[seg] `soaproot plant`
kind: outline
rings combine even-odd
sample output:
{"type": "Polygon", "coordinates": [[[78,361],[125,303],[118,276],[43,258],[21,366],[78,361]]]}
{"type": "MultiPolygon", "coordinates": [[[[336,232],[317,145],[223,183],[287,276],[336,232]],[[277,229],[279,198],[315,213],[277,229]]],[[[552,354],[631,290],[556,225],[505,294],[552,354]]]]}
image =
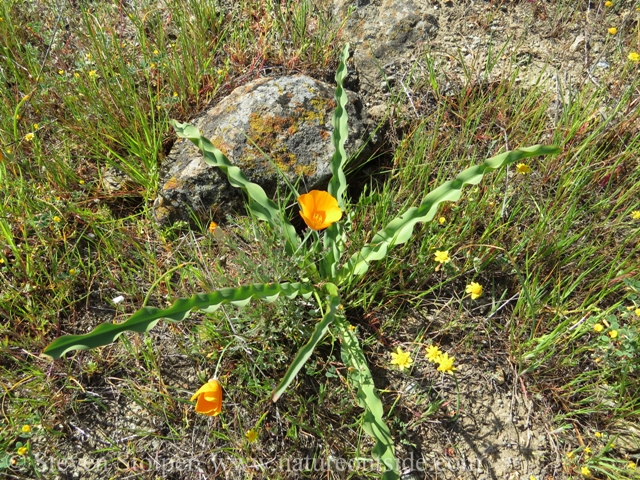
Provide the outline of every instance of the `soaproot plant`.
{"type": "MultiPolygon", "coordinates": [[[[337,105],[333,120],[334,129],[332,139],[335,149],[331,164],[332,175],[327,192],[313,191],[298,197],[302,218],[311,229],[308,235],[313,237],[312,241],[301,240],[282,209],[272,202],[260,186],[249,181],[242,172],[192,126],[172,121],[178,136],[189,139],[201,149],[207,164],[220,168],[234,187],[240,188],[247,194],[249,211],[281,233],[285,241],[284,250],[298,261],[302,277],[299,282],[255,284],[223,289],[179,299],[169,308],[144,307],[121,324],[103,323],[86,335],[69,335],[58,338],[43,351],[56,360],[69,351],[100,347],[115,341],[124,331],[147,332],[162,319],[176,322],[185,319],[194,308],[211,313],[225,303],[245,307],[253,298],[273,303],[281,294],[290,299],[300,294],[305,298],[314,297],[323,316],[308,341],[297,354],[280,383],[271,395],[276,402],[293,380],[330,328],[341,342],[341,357],[347,368],[349,382],[356,391],[356,401],[364,410],[362,427],[376,441],[371,455],[385,467],[384,479],[400,478],[391,433],[384,421],[383,405],[375,390],[375,385],[359,340],[344,316],[340,295],[368,271],[371,262],[383,259],[392,247],[403,244],[409,240],[417,223],[433,220],[440,202],[459,200],[463,186],[479,184],[485,173],[529,157],[557,153],[560,149],[550,146],[535,146],[506,152],[465,170],[456,179],[447,182],[427,195],[418,207],[413,207],[392,221],[358,252],[342,263],[350,217],[344,223],[340,221],[346,208],[344,196],[347,184],[343,169],[347,158],[344,146],[348,134],[346,105],[347,96],[343,88],[349,45],[341,52],[341,59],[336,75],[337,88],[335,94],[337,105]]],[[[213,402],[206,412],[219,413],[221,398],[212,396],[205,401],[213,402]]]]}

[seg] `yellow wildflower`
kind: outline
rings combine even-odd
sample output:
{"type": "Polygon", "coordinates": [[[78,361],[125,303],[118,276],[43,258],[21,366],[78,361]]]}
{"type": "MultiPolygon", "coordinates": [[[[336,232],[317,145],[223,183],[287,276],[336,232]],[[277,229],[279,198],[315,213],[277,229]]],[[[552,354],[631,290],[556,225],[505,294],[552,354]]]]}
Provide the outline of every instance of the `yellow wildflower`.
{"type": "Polygon", "coordinates": [[[447,352],[440,355],[438,360],[439,366],[437,369],[439,371],[448,373],[452,374],[457,369],[453,365],[456,357],[449,357],[447,352]]]}
{"type": "Polygon", "coordinates": [[[608,28],[608,33],[612,35],[615,35],[617,32],[617,28],[615,27],[610,27],[612,28],[608,28]]]}
{"type": "Polygon", "coordinates": [[[26,424],[21,427],[21,430],[23,433],[27,433],[31,432],[32,427],[28,424],[26,424]]]}
{"type": "Polygon", "coordinates": [[[34,130],[38,130],[39,128],[39,123],[38,125],[37,123],[33,125],[34,130]]]}
{"type": "Polygon", "coordinates": [[[471,299],[474,300],[478,298],[482,295],[483,291],[483,287],[479,284],[475,282],[471,282],[466,288],[466,293],[472,294],[471,295],[471,299]]]}
{"type": "Polygon", "coordinates": [[[603,437],[603,433],[601,432],[596,432],[595,431],[594,436],[599,439],[603,437]]]}
{"type": "Polygon", "coordinates": [[[586,455],[590,455],[592,453],[592,449],[588,446],[586,448],[585,446],[584,452],[586,455]]]}
{"type": "Polygon", "coordinates": [[[74,72],[74,78],[79,78],[80,76],[81,75],[77,72],[74,72]]]}
{"type": "Polygon", "coordinates": [[[73,275],[72,276],[76,274],[78,272],[74,269],[73,268],[69,269],[69,275],[73,275]]]}
{"type": "Polygon", "coordinates": [[[33,140],[35,136],[34,134],[30,132],[25,135],[24,139],[29,142],[33,140]]]}
{"type": "Polygon", "coordinates": [[[58,71],[59,75],[64,75],[65,71],[61,69],[58,71]]]}
{"type": "Polygon", "coordinates": [[[158,55],[159,53],[160,52],[156,49],[154,49],[153,53],[154,55],[158,55]]]}
{"type": "Polygon", "coordinates": [[[627,466],[628,469],[636,469],[636,463],[631,461],[631,462],[628,463],[627,466]]]}
{"type": "Polygon", "coordinates": [[[438,363],[439,359],[442,354],[442,353],[437,345],[431,345],[427,347],[427,351],[426,356],[427,360],[433,363],[438,363]]]}
{"type": "Polygon", "coordinates": [[[630,52],[628,56],[629,60],[630,60],[634,62],[640,62],[640,54],[639,54],[636,52],[630,52]]]}
{"type": "Polygon", "coordinates": [[[397,365],[400,370],[410,367],[414,363],[410,356],[410,352],[404,352],[401,347],[397,347],[396,352],[392,352],[391,355],[392,359],[390,363],[393,365],[397,365]]]}
{"type": "Polygon", "coordinates": [[[21,447],[20,446],[17,450],[18,455],[24,455],[28,452],[28,448],[25,446],[21,447]]]}
{"type": "Polygon", "coordinates": [[[589,468],[587,466],[583,466],[581,469],[581,474],[586,477],[590,477],[591,476],[591,472],[589,468]]]}
{"type": "Polygon", "coordinates": [[[610,7],[614,4],[610,1],[605,1],[604,6],[606,7],[610,7]]]}
{"type": "Polygon", "coordinates": [[[176,98],[180,95],[176,92],[173,92],[173,97],[176,98]]]}
{"type": "Polygon", "coordinates": [[[442,263],[446,263],[450,262],[450,257],[448,251],[436,251],[434,256],[434,260],[437,262],[442,263]]]}
{"type": "Polygon", "coordinates": [[[602,332],[604,328],[603,324],[597,323],[593,326],[594,331],[598,333],[602,332]]]}
{"type": "Polygon", "coordinates": [[[357,328],[353,325],[349,325],[349,327],[348,327],[350,331],[355,331],[356,329],[357,328]]]}
{"type": "Polygon", "coordinates": [[[313,190],[308,193],[301,195],[297,199],[301,207],[300,214],[308,227],[316,231],[325,229],[342,218],[342,212],[339,206],[337,199],[325,191],[313,190]]]}
{"type": "Polygon", "coordinates": [[[54,216],[53,219],[54,222],[59,223],[63,220],[58,216],[54,216]]]}
{"type": "Polygon", "coordinates": [[[91,70],[88,72],[88,76],[91,78],[93,78],[97,77],[97,70],[91,70]]]}
{"type": "Polygon", "coordinates": [[[245,436],[250,443],[252,443],[256,441],[258,437],[258,433],[253,429],[249,429],[245,434],[245,436]]]}
{"type": "Polygon", "coordinates": [[[613,339],[614,339],[618,337],[618,331],[616,330],[612,330],[607,334],[613,339]]]}
{"type": "Polygon", "coordinates": [[[634,210],[636,211],[632,211],[631,215],[632,219],[636,220],[640,219],[640,210],[634,210]]]}
{"type": "Polygon", "coordinates": [[[574,452],[570,451],[566,453],[567,457],[567,458],[572,459],[574,456],[575,455],[574,452]]]}
{"type": "Polygon", "coordinates": [[[532,170],[531,169],[529,166],[523,163],[520,163],[516,165],[516,171],[521,174],[526,175],[526,174],[530,174],[532,170]]]}
{"type": "Polygon", "coordinates": [[[441,216],[442,217],[439,217],[438,221],[440,224],[444,224],[446,222],[446,218],[441,216]]]}
{"type": "Polygon", "coordinates": [[[634,312],[636,316],[639,316],[640,318],[640,308],[636,308],[634,312]]]}

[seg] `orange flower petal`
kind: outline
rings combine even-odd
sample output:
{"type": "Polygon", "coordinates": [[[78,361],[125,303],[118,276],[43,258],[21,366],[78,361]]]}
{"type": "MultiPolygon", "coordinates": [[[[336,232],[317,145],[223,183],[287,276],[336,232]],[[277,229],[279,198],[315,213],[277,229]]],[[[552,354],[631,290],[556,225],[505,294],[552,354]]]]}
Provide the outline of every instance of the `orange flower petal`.
{"type": "Polygon", "coordinates": [[[298,201],[301,207],[300,214],[308,227],[314,230],[321,230],[329,226],[342,218],[342,212],[339,207],[338,202],[332,195],[325,191],[313,190],[298,197],[298,201]]]}
{"type": "Polygon", "coordinates": [[[213,379],[203,386],[191,397],[191,402],[197,398],[197,402],[195,408],[196,412],[212,416],[215,416],[222,412],[222,388],[217,380],[213,379]]]}

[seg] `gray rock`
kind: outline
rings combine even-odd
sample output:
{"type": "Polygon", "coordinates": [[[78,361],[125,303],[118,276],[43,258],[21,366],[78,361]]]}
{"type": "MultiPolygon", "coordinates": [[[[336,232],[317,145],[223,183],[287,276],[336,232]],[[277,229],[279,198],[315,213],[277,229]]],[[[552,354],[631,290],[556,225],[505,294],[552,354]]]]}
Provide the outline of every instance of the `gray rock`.
{"type": "MultiPolygon", "coordinates": [[[[347,22],[345,34],[354,49],[353,60],[358,71],[361,87],[368,90],[385,89],[387,85],[381,71],[385,66],[411,57],[413,49],[428,42],[436,36],[439,26],[437,18],[426,12],[424,7],[418,5],[412,0],[382,0],[355,9],[347,22]]],[[[347,0],[333,0],[334,12],[339,18],[343,18],[354,4],[347,0]]]]}
{"type": "MultiPolygon", "coordinates": [[[[284,187],[285,183],[278,173],[276,167],[294,184],[300,180],[298,188],[301,192],[317,188],[326,188],[331,175],[329,165],[334,152],[331,137],[333,131],[332,120],[336,104],[334,98],[335,87],[302,75],[277,78],[262,78],[238,88],[219,103],[189,122],[193,125],[242,170],[251,181],[261,185],[270,196],[274,195],[278,186],[284,187]]],[[[189,140],[179,139],[173,147],[161,169],[161,186],[154,204],[154,216],[160,224],[168,224],[179,220],[190,221],[192,212],[205,221],[218,211],[216,218],[223,219],[223,213],[231,210],[244,212],[244,201],[241,191],[231,186],[222,172],[206,164],[197,148],[189,140]]],[[[356,152],[362,147],[367,135],[367,123],[363,119],[362,104],[355,94],[348,92],[349,137],[345,146],[348,155],[356,152]]]]}

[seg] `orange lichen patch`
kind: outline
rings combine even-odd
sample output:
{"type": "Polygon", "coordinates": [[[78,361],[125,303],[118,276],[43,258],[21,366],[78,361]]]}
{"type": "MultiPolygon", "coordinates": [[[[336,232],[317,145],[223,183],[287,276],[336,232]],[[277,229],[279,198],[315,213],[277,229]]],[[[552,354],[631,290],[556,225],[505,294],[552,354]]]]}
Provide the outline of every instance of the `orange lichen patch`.
{"type": "Polygon", "coordinates": [[[210,140],[213,146],[220,150],[224,155],[228,157],[228,152],[232,151],[233,150],[232,146],[227,143],[222,136],[216,135],[214,135],[210,140]]]}
{"type": "Polygon", "coordinates": [[[172,190],[181,187],[181,186],[183,182],[180,181],[174,177],[171,177],[163,186],[163,190],[172,190]]]}

